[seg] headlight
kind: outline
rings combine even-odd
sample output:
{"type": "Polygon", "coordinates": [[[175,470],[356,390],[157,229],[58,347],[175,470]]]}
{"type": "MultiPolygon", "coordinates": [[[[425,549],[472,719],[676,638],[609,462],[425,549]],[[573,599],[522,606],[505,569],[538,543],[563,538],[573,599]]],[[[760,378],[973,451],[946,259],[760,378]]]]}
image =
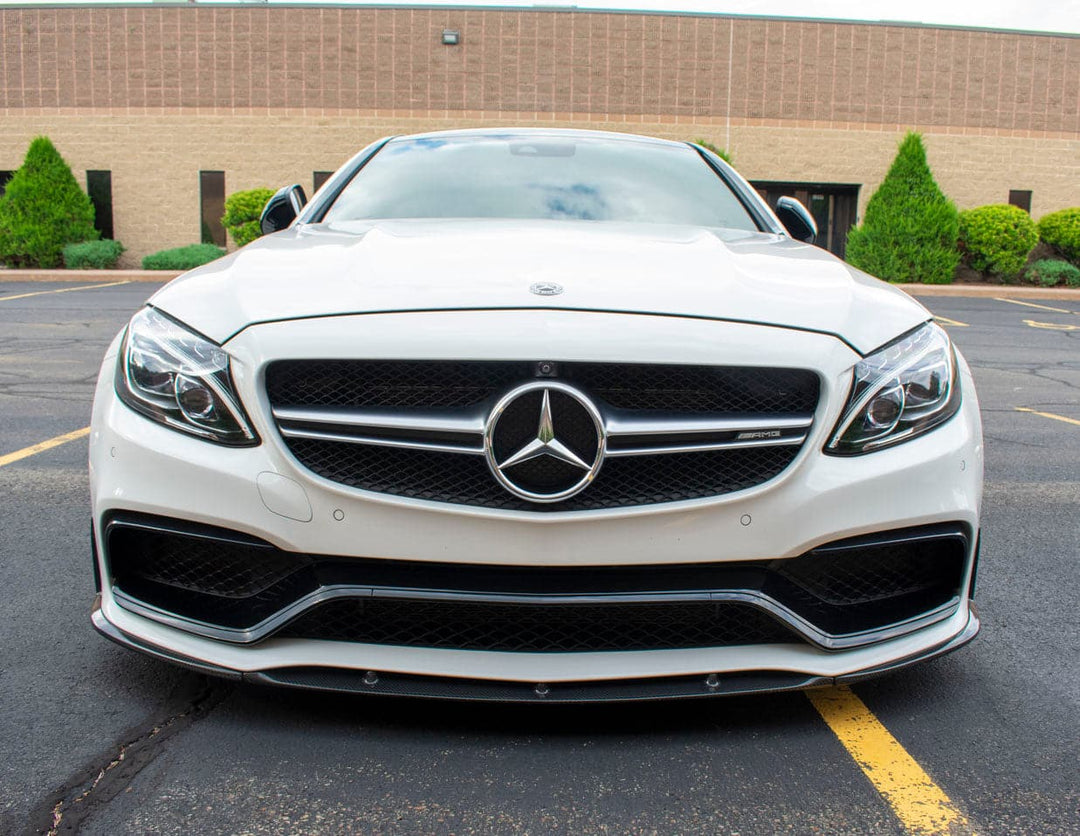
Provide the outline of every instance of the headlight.
{"type": "Polygon", "coordinates": [[[935,323],[927,323],[884,347],[855,365],[852,389],[840,420],[824,451],[837,455],[855,455],[869,452],[913,438],[937,426],[955,414],[961,404],[955,354],[948,335],[935,323]]]}
{"type": "Polygon", "coordinates": [[[229,446],[252,446],[260,442],[251,428],[232,386],[228,354],[219,346],[185,328],[153,308],[144,308],[131,319],[119,356],[115,384],[117,394],[124,403],[144,415],[174,429],[229,446]]]}

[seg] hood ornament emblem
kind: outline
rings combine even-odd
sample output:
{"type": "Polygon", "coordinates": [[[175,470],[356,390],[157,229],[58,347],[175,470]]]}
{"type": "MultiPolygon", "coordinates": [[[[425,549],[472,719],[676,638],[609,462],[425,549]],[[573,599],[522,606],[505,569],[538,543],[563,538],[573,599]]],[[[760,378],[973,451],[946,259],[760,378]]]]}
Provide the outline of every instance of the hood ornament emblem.
{"type": "Polygon", "coordinates": [[[564,290],[563,285],[552,282],[537,282],[530,285],[529,289],[531,293],[541,296],[552,296],[561,294],[564,290]]]}

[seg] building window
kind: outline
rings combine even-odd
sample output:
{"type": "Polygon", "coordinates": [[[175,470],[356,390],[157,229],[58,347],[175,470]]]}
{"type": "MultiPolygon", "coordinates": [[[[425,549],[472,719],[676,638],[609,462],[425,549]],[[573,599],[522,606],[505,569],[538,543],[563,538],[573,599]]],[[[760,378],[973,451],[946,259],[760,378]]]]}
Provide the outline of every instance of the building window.
{"type": "Polygon", "coordinates": [[[221,221],[224,214],[225,188],[225,173],[221,171],[199,171],[200,185],[201,237],[202,243],[211,243],[221,247],[226,247],[226,233],[221,221]]]}
{"type": "Polygon", "coordinates": [[[1020,208],[1029,213],[1031,209],[1032,190],[1010,190],[1008,201],[1010,205],[1020,208]]]}
{"type": "Polygon", "coordinates": [[[87,170],[86,175],[87,191],[94,208],[95,214],[94,224],[102,239],[114,239],[114,234],[111,177],[111,170],[87,170]]]}
{"type": "Polygon", "coordinates": [[[332,175],[333,171],[314,171],[313,176],[314,190],[318,191],[332,175]]]}
{"type": "Polygon", "coordinates": [[[6,186],[13,176],[15,172],[6,170],[0,170],[0,196],[2,196],[6,190],[6,186]]]}

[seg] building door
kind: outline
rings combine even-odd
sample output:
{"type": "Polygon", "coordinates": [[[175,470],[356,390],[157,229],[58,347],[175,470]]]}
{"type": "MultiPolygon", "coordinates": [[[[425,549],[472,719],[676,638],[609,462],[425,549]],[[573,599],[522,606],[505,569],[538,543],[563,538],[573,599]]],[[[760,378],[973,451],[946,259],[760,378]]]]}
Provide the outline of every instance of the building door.
{"type": "Polygon", "coordinates": [[[818,226],[817,245],[828,250],[843,259],[845,255],[847,234],[856,221],[859,185],[841,184],[793,183],[766,181],[753,181],[752,185],[774,210],[779,197],[791,196],[803,203],[813,216],[818,226]]]}

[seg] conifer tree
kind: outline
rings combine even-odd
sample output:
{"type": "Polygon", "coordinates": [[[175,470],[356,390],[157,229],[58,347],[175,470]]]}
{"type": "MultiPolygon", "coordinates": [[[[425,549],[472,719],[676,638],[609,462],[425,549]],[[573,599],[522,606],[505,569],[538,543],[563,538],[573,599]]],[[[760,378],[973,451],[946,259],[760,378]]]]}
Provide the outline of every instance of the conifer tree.
{"type": "Polygon", "coordinates": [[[41,136],[32,141],[22,166],[13,175],[0,199],[0,261],[13,267],[50,268],[62,266],[62,250],[65,245],[96,239],[98,234],[94,227],[94,208],[88,196],[79,186],[71,170],[48,138],[41,136]]]}
{"type": "Polygon", "coordinates": [[[929,168],[921,136],[910,131],[900,144],[898,153],[888,173],[868,203],[863,223],[849,232],[845,258],[854,266],[888,282],[951,283],[960,258],[957,243],[959,223],[957,209],[938,187],[929,168]]]}

